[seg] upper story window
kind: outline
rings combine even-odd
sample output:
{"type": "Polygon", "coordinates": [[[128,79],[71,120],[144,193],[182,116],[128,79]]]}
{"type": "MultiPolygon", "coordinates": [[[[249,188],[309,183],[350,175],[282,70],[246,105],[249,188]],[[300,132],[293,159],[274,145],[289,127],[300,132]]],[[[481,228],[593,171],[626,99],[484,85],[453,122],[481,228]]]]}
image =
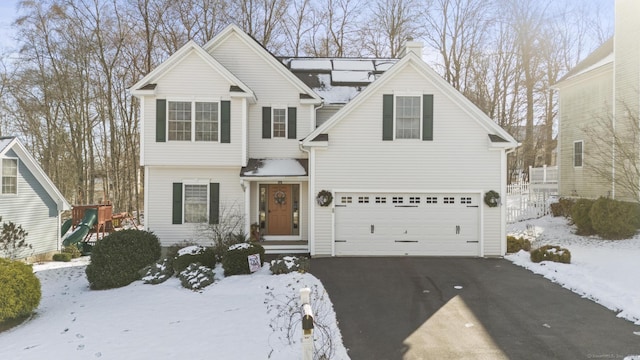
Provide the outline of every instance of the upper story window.
{"type": "Polygon", "coordinates": [[[272,124],[273,128],[273,138],[285,138],[287,135],[286,129],[287,119],[287,109],[283,108],[272,108],[273,114],[272,116],[273,118],[272,124]]]}
{"type": "Polygon", "coordinates": [[[575,141],[574,144],[574,155],[573,159],[574,167],[582,167],[583,165],[583,141],[581,140],[579,141],[575,141]]]}
{"type": "Polygon", "coordinates": [[[168,101],[167,121],[168,125],[168,140],[173,141],[192,141],[193,138],[196,141],[218,141],[219,125],[219,111],[217,102],[200,102],[168,101]]]}
{"type": "Polygon", "coordinates": [[[396,96],[395,121],[395,131],[396,139],[420,139],[421,109],[421,96],[396,96]]]}
{"type": "Polygon", "coordinates": [[[17,186],[18,164],[18,159],[2,159],[2,167],[0,172],[1,176],[1,194],[17,194],[17,186]]]}

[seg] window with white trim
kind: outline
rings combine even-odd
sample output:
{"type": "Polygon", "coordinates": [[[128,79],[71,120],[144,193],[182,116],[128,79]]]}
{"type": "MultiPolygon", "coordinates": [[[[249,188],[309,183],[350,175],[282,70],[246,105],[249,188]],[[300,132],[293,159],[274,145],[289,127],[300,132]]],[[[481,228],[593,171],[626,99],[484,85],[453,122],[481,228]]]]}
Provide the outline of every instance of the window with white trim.
{"type": "Polygon", "coordinates": [[[453,197],[444,197],[443,202],[445,204],[455,204],[455,198],[453,197]]]}
{"type": "Polygon", "coordinates": [[[1,176],[1,194],[17,194],[17,188],[18,166],[18,159],[6,158],[2,160],[2,167],[0,172],[1,176]]]}
{"type": "Polygon", "coordinates": [[[583,165],[583,142],[584,141],[580,140],[578,141],[574,141],[574,148],[573,161],[574,167],[582,167],[583,165]]]}
{"type": "Polygon", "coordinates": [[[438,202],[438,198],[436,197],[426,197],[425,199],[425,203],[430,204],[437,204],[438,202]]]}
{"type": "Polygon", "coordinates": [[[201,141],[218,141],[219,137],[219,102],[168,101],[167,121],[168,127],[168,140],[171,141],[201,141]]]}
{"type": "Polygon", "coordinates": [[[377,196],[376,198],[375,196],[375,203],[381,204],[385,204],[386,202],[386,197],[381,197],[377,196]]]}
{"type": "Polygon", "coordinates": [[[209,200],[208,191],[208,185],[204,184],[184,184],[184,223],[206,223],[208,220],[208,198],[209,200]]]}
{"type": "Polygon", "coordinates": [[[286,129],[287,121],[287,108],[272,108],[272,119],[273,133],[272,138],[286,138],[287,133],[286,129]]]}
{"type": "Polygon", "coordinates": [[[420,139],[421,113],[421,96],[396,96],[395,117],[395,135],[396,139],[420,139]]]}

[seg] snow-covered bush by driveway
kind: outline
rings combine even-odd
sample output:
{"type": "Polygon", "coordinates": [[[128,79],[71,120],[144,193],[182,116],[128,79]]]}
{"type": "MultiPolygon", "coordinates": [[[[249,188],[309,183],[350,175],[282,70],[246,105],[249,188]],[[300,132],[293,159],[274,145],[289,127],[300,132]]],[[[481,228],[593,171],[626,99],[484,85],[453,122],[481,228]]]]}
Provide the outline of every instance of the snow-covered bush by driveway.
{"type": "Polygon", "coordinates": [[[293,272],[308,272],[310,267],[310,263],[308,258],[304,257],[288,256],[280,256],[276,259],[271,261],[270,266],[271,273],[275,275],[283,274],[287,274],[293,272]]]}
{"type": "Polygon", "coordinates": [[[544,261],[550,261],[569,264],[571,261],[571,255],[569,250],[558,246],[550,245],[546,245],[531,251],[531,261],[537,263],[544,261]]]}
{"type": "Polygon", "coordinates": [[[187,268],[190,264],[199,263],[210,268],[214,268],[216,263],[216,257],[213,249],[198,245],[193,245],[179,249],[172,263],[176,274],[187,268]]]}
{"type": "Polygon", "coordinates": [[[142,281],[147,284],[159,284],[167,280],[173,276],[174,272],[171,262],[169,258],[165,258],[157,262],[144,268],[140,272],[142,281]]]}
{"type": "Polygon", "coordinates": [[[195,263],[190,265],[182,271],[180,272],[178,276],[181,282],[182,286],[188,289],[194,290],[198,290],[203,288],[215,282],[215,277],[214,272],[212,269],[202,265],[198,263],[195,263]]]}
{"type": "Polygon", "coordinates": [[[224,270],[224,275],[227,276],[243,274],[250,274],[248,259],[248,256],[254,254],[259,254],[261,264],[264,259],[265,253],[264,249],[260,244],[254,243],[242,243],[229,246],[227,252],[223,255],[222,263],[224,270]]]}
{"type": "Polygon", "coordinates": [[[96,243],[91,253],[91,262],[86,269],[86,273],[91,289],[104,289],[120,287],[127,285],[134,281],[139,279],[139,271],[150,264],[155,262],[160,256],[160,244],[156,235],[150,232],[139,230],[120,230],[112,233],[96,243]]]}
{"type": "Polygon", "coordinates": [[[40,304],[41,294],[40,282],[33,272],[32,266],[22,262],[0,258],[0,323],[7,320],[29,315],[40,304]]]}

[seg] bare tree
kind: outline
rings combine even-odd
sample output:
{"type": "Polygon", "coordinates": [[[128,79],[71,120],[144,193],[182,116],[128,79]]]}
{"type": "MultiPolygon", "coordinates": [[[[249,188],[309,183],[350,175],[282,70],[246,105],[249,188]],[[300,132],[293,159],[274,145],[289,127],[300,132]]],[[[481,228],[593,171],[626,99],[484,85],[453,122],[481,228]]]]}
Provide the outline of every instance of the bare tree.
{"type": "Polygon", "coordinates": [[[365,26],[360,30],[364,39],[363,45],[363,49],[377,57],[398,57],[401,49],[404,44],[409,38],[419,38],[419,10],[418,2],[414,0],[378,0],[373,4],[373,8],[369,12],[370,16],[370,20],[366,21],[365,26]]]}

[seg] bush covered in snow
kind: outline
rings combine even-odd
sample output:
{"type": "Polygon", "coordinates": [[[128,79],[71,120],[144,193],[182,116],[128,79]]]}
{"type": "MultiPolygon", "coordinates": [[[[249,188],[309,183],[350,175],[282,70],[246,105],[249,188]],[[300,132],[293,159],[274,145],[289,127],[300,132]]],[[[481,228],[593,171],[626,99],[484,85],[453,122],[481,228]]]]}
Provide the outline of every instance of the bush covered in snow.
{"type": "Polygon", "coordinates": [[[288,256],[284,256],[280,255],[277,259],[271,261],[270,266],[271,273],[275,275],[283,274],[287,274],[293,272],[308,272],[310,265],[309,259],[305,257],[288,256]]]}
{"type": "Polygon", "coordinates": [[[16,261],[0,258],[0,324],[6,320],[17,318],[29,315],[39,304],[41,297],[40,281],[35,275],[31,266],[19,261],[16,261]]]}
{"type": "Polygon", "coordinates": [[[171,261],[169,258],[165,258],[157,262],[144,268],[140,271],[141,279],[144,283],[149,284],[159,284],[167,280],[174,275],[174,270],[171,265],[171,261]]]}
{"type": "Polygon", "coordinates": [[[591,235],[595,234],[595,230],[593,228],[590,216],[590,211],[594,201],[589,199],[578,199],[571,208],[571,218],[577,228],[576,234],[581,235],[591,235]]]}
{"type": "Polygon", "coordinates": [[[198,245],[191,245],[178,250],[172,262],[173,269],[178,273],[187,268],[190,264],[199,263],[210,268],[214,268],[216,263],[216,257],[213,249],[198,245]]]}
{"type": "Polygon", "coordinates": [[[521,250],[530,251],[531,249],[531,243],[528,239],[522,238],[524,237],[517,238],[514,236],[507,236],[507,253],[516,253],[520,251],[521,250]]]}
{"type": "Polygon", "coordinates": [[[560,246],[546,245],[531,251],[531,261],[537,263],[544,261],[550,261],[569,264],[571,260],[571,255],[568,249],[562,248],[560,246]]]}
{"type": "Polygon", "coordinates": [[[593,229],[598,235],[605,239],[624,239],[632,237],[635,233],[638,226],[638,215],[639,209],[637,205],[632,203],[619,201],[613,199],[601,197],[593,203],[589,213],[593,229]]]}
{"type": "Polygon", "coordinates": [[[150,232],[130,229],[113,232],[98,242],[93,248],[91,256],[91,262],[85,270],[91,289],[105,289],[125,286],[138,279],[140,270],[157,260],[160,256],[160,244],[156,235],[150,232]]]}
{"type": "Polygon", "coordinates": [[[214,273],[212,269],[197,263],[190,265],[182,271],[180,272],[178,276],[181,282],[182,286],[188,289],[194,290],[198,290],[203,288],[215,282],[215,278],[214,273]]]}
{"type": "Polygon", "coordinates": [[[264,260],[265,252],[264,248],[258,243],[242,243],[229,246],[222,259],[222,263],[224,270],[224,275],[227,276],[242,274],[250,274],[248,259],[248,256],[254,254],[259,254],[261,263],[264,260]]]}

